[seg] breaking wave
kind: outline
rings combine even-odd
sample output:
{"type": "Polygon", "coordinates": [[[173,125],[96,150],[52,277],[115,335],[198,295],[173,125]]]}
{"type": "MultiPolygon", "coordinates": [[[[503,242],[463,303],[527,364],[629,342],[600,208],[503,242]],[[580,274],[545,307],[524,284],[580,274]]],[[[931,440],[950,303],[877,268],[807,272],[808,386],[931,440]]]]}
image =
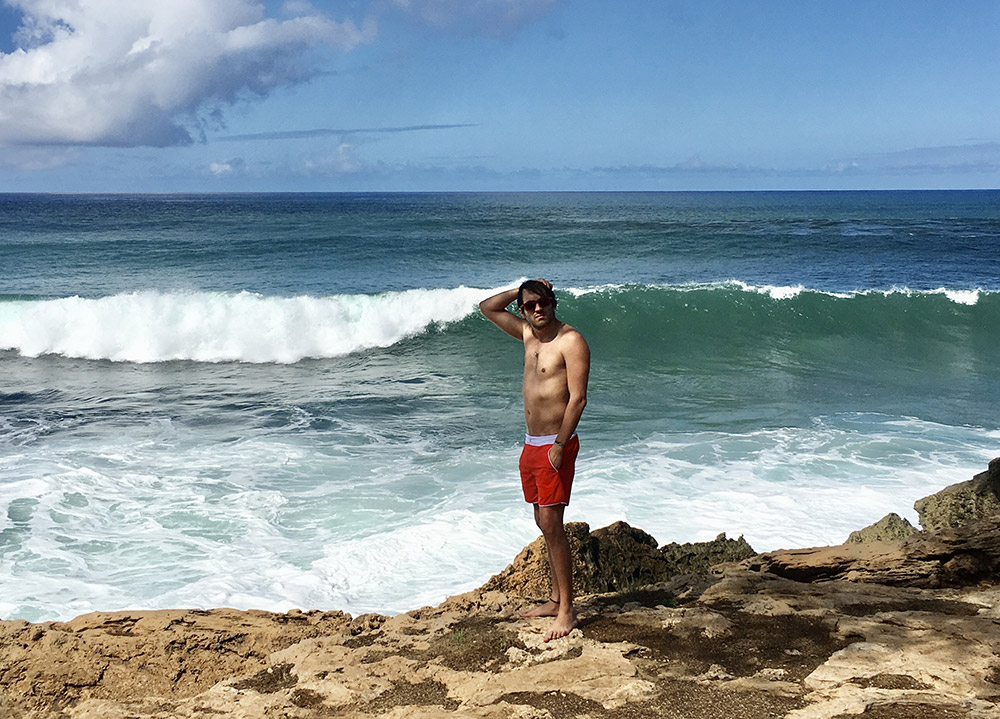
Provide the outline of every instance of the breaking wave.
{"type": "MultiPolygon", "coordinates": [[[[384,348],[436,328],[459,331],[477,328],[476,303],[496,290],[460,287],[366,294],[280,297],[248,293],[182,293],[136,292],[97,298],[70,297],[53,299],[0,297],[0,348],[28,357],[56,354],[69,357],[143,363],[182,360],[209,362],[292,363],[303,359],[337,357],[373,348],[384,348]]],[[[735,282],[683,285],[619,285],[561,290],[560,316],[585,330],[591,342],[630,342],[641,335],[648,346],[669,345],[677,341],[751,344],[835,336],[920,343],[937,339],[943,342],[988,340],[1000,322],[1000,293],[978,289],[913,290],[906,288],[831,293],[798,286],[759,286],[735,282]]]]}

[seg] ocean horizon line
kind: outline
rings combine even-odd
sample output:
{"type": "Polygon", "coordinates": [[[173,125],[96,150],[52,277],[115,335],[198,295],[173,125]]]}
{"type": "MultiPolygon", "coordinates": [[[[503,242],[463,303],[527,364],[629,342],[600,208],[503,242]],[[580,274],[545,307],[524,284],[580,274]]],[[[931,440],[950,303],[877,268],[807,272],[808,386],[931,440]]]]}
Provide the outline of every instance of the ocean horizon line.
{"type": "Polygon", "coordinates": [[[756,195],[779,194],[814,195],[951,193],[959,194],[1000,192],[1000,187],[982,187],[977,188],[785,188],[697,189],[554,189],[550,190],[532,189],[480,190],[256,190],[234,191],[202,190],[173,190],[136,192],[127,190],[63,191],[1,191],[0,197],[37,196],[52,197],[71,196],[90,197],[113,196],[129,197],[256,196],[291,196],[314,195],[318,196],[401,195],[411,196],[464,195],[497,195],[501,196],[518,195],[734,195],[741,194],[756,195]]]}

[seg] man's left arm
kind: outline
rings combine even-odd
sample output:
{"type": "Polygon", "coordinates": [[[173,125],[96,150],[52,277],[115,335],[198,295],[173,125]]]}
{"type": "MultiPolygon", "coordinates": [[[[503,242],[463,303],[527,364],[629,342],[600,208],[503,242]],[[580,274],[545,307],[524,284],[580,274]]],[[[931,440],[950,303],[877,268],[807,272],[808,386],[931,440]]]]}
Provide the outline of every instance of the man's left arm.
{"type": "Polygon", "coordinates": [[[574,332],[566,338],[566,344],[563,350],[566,368],[569,399],[564,413],[563,420],[555,441],[549,451],[550,462],[557,469],[561,466],[564,446],[573,436],[587,403],[587,390],[590,366],[590,350],[584,338],[578,332],[574,332]]]}

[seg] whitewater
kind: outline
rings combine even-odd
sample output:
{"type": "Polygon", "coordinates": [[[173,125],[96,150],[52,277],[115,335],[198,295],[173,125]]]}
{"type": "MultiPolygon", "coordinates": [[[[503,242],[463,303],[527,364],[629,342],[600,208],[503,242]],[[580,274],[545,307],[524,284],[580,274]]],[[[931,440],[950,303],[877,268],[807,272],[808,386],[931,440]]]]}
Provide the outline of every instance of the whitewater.
{"type": "Polygon", "coordinates": [[[0,349],[10,349],[31,357],[47,354],[117,361],[156,362],[186,359],[196,361],[294,362],[306,358],[335,357],[374,347],[385,347],[426,329],[430,324],[452,322],[465,317],[484,295],[482,290],[459,288],[451,290],[414,290],[378,295],[346,295],[327,297],[267,297],[253,292],[168,294],[156,292],[138,292],[92,299],[75,297],[36,301],[0,302],[0,349]]]}

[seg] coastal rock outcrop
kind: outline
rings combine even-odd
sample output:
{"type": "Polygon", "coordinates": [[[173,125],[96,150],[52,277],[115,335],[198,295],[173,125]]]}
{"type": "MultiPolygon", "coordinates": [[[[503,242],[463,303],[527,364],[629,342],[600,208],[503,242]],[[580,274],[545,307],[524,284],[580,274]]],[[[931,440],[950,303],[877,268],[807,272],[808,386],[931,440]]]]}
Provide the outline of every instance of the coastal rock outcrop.
{"type": "Polygon", "coordinates": [[[996,578],[1000,569],[1000,514],[967,526],[935,532],[919,532],[902,542],[877,542],[769,552],[744,561],[740,566],[751,571],[765,572],[798,581],[811,582],[838,579],[898,586],[937,587],[960,587],[996,578]]]}
{"type": "Polygon", "coordinates": [[[928,532],[964,526],[982,518],[1000,514],[1000,456],[989,463],[987,471],[977,474],[970,480],[951,485],[934,494],[915,501],[914,508],[918,513],[921,527],[928,532]]]}
{"type": "Polygon", "coordinates": [[[891,513],[869,526],[851,533],[847,539],[847,543],[860,543],[894,541],[904,540],[918,531],[909,521],[894,513],[891,513]]]}
{"type": "MultiPolygon", "coordinates": [[[[623,522],[618,522],[592,533],[588,525],[582,522],[570,522],[565,526],[573,559],[574,588],[578,595],[613,591],[658,582],[669,578],[669,572],[665,562],[658,552],[656,540],[646,533],[623,522]]],[[[544,538],[539,537],[518,554],[510,565],[489,580],[483,588],[517,596],[530,597],[546,596],[550,589],[550,574],[544,538]]]]}
{"type": "MultiPolygon", "coordinates": [[[[707,574],[713,565],[754,556],[755,552],[742,536],[737,540],[727,539],[724,533],[711,542],[658,545],[654,538],[642,530],[620,521],[591,532],[587,524],[580,522],[567,523],[566,528],[574,561],[574,587],[577,594],[591,594],[626,591],[643,586],[665,582],[679,575],[707,574]]],[[[522,597],[543,597],[549,592],[550,574],[544,539],[540,536],[517,555],[511,565],[490,579],[482,588],[522,597]]]]}
{"type": "MultiPolygon", "coordinates": [[[[590,595],[579,599],[580,626],[567,637],[546,644],[542,639],[550,619],[518,620],[515,615],[468,610],[468,601],[449,601],[409,613],[342,624],[262,656],[234,658],[217,682],[185,683],[186,652],[178,651],[177,667],[160,667],[154,686],[142,666],[84,676],[71,670],[103,655],[98,642],[59,657],[42,641],[21,647],[22,654],[0,682],[0,716],[16,719],[202,719],[207,716],[232,716],[247,719],[405,718],[546,719],[560,718],[715,719],[719,717],[805,719],[997,719],[1000,696],[1000,591],[993,587],[954,589],[904,588],[839,580],[808,584],[729,565],[694,601],[680,602],[651,589],[590,595]],[[63,676],[62,690],[53,683],[34,687],[23,673],[46,668],[63,676]]],[[[75,621],[76,631],[114,640],[116,628],[101,616],[88,615],[75,621]]],[[[239,612],[214,617],[235,636],[247,630],[239,612]]],[[[160,645],[160,639],[147,634],[136,640],[136,655],[160,645]]],[[[212,650],[221,663],[228,654],[222,643],[212,650]]],[[[275,614],[266,621],[279,625],[290,617],[275,614]]]]}
{"type": "Polygon", "coordinates": [[[756,553],[742,535],[737,539],[728,539],[725,533],[721,533],[713,540],[709,542],[683,543],[670,543],[662,546],[659,551],[675,574],[708,574],[714,566],[721,564],[735,562],[754,556],[756,553]]]}
{"type": "Polygon", "coordinates": [[[82,615],[68,622],[31,623],[24,621],[0,621],[0,695],[39,699],[57,709],[90,698],[121,700],[136,696],[186,696],[196,694],[235,674],[268,669],[270,654],[308,638],[351,630],[364,625],[343,612],[293,612],[281,614],[252,610],[217,609],[208,611],[194,609],[126,612],[98,612],[82,615]]]}
{"type": "Polygon", "coordinates": [[[1000,510],[1000,477],[1000,457],[989,462],[989,469],[970,480],[952,485],[935,494],[916,501],[915,506],[921,513],[921,524],[938,528],[916,532],[906,521],[892,514],[875,524],[851,535],[854,540],[839,546],[783,550],[762,554],[743,561],[742,568],[808,582],[842,579],[891,585],[928,587],[963,586],[1000,577],[1000,510]],[[906,536],[893,538],[898,532],[906,536]]]}

